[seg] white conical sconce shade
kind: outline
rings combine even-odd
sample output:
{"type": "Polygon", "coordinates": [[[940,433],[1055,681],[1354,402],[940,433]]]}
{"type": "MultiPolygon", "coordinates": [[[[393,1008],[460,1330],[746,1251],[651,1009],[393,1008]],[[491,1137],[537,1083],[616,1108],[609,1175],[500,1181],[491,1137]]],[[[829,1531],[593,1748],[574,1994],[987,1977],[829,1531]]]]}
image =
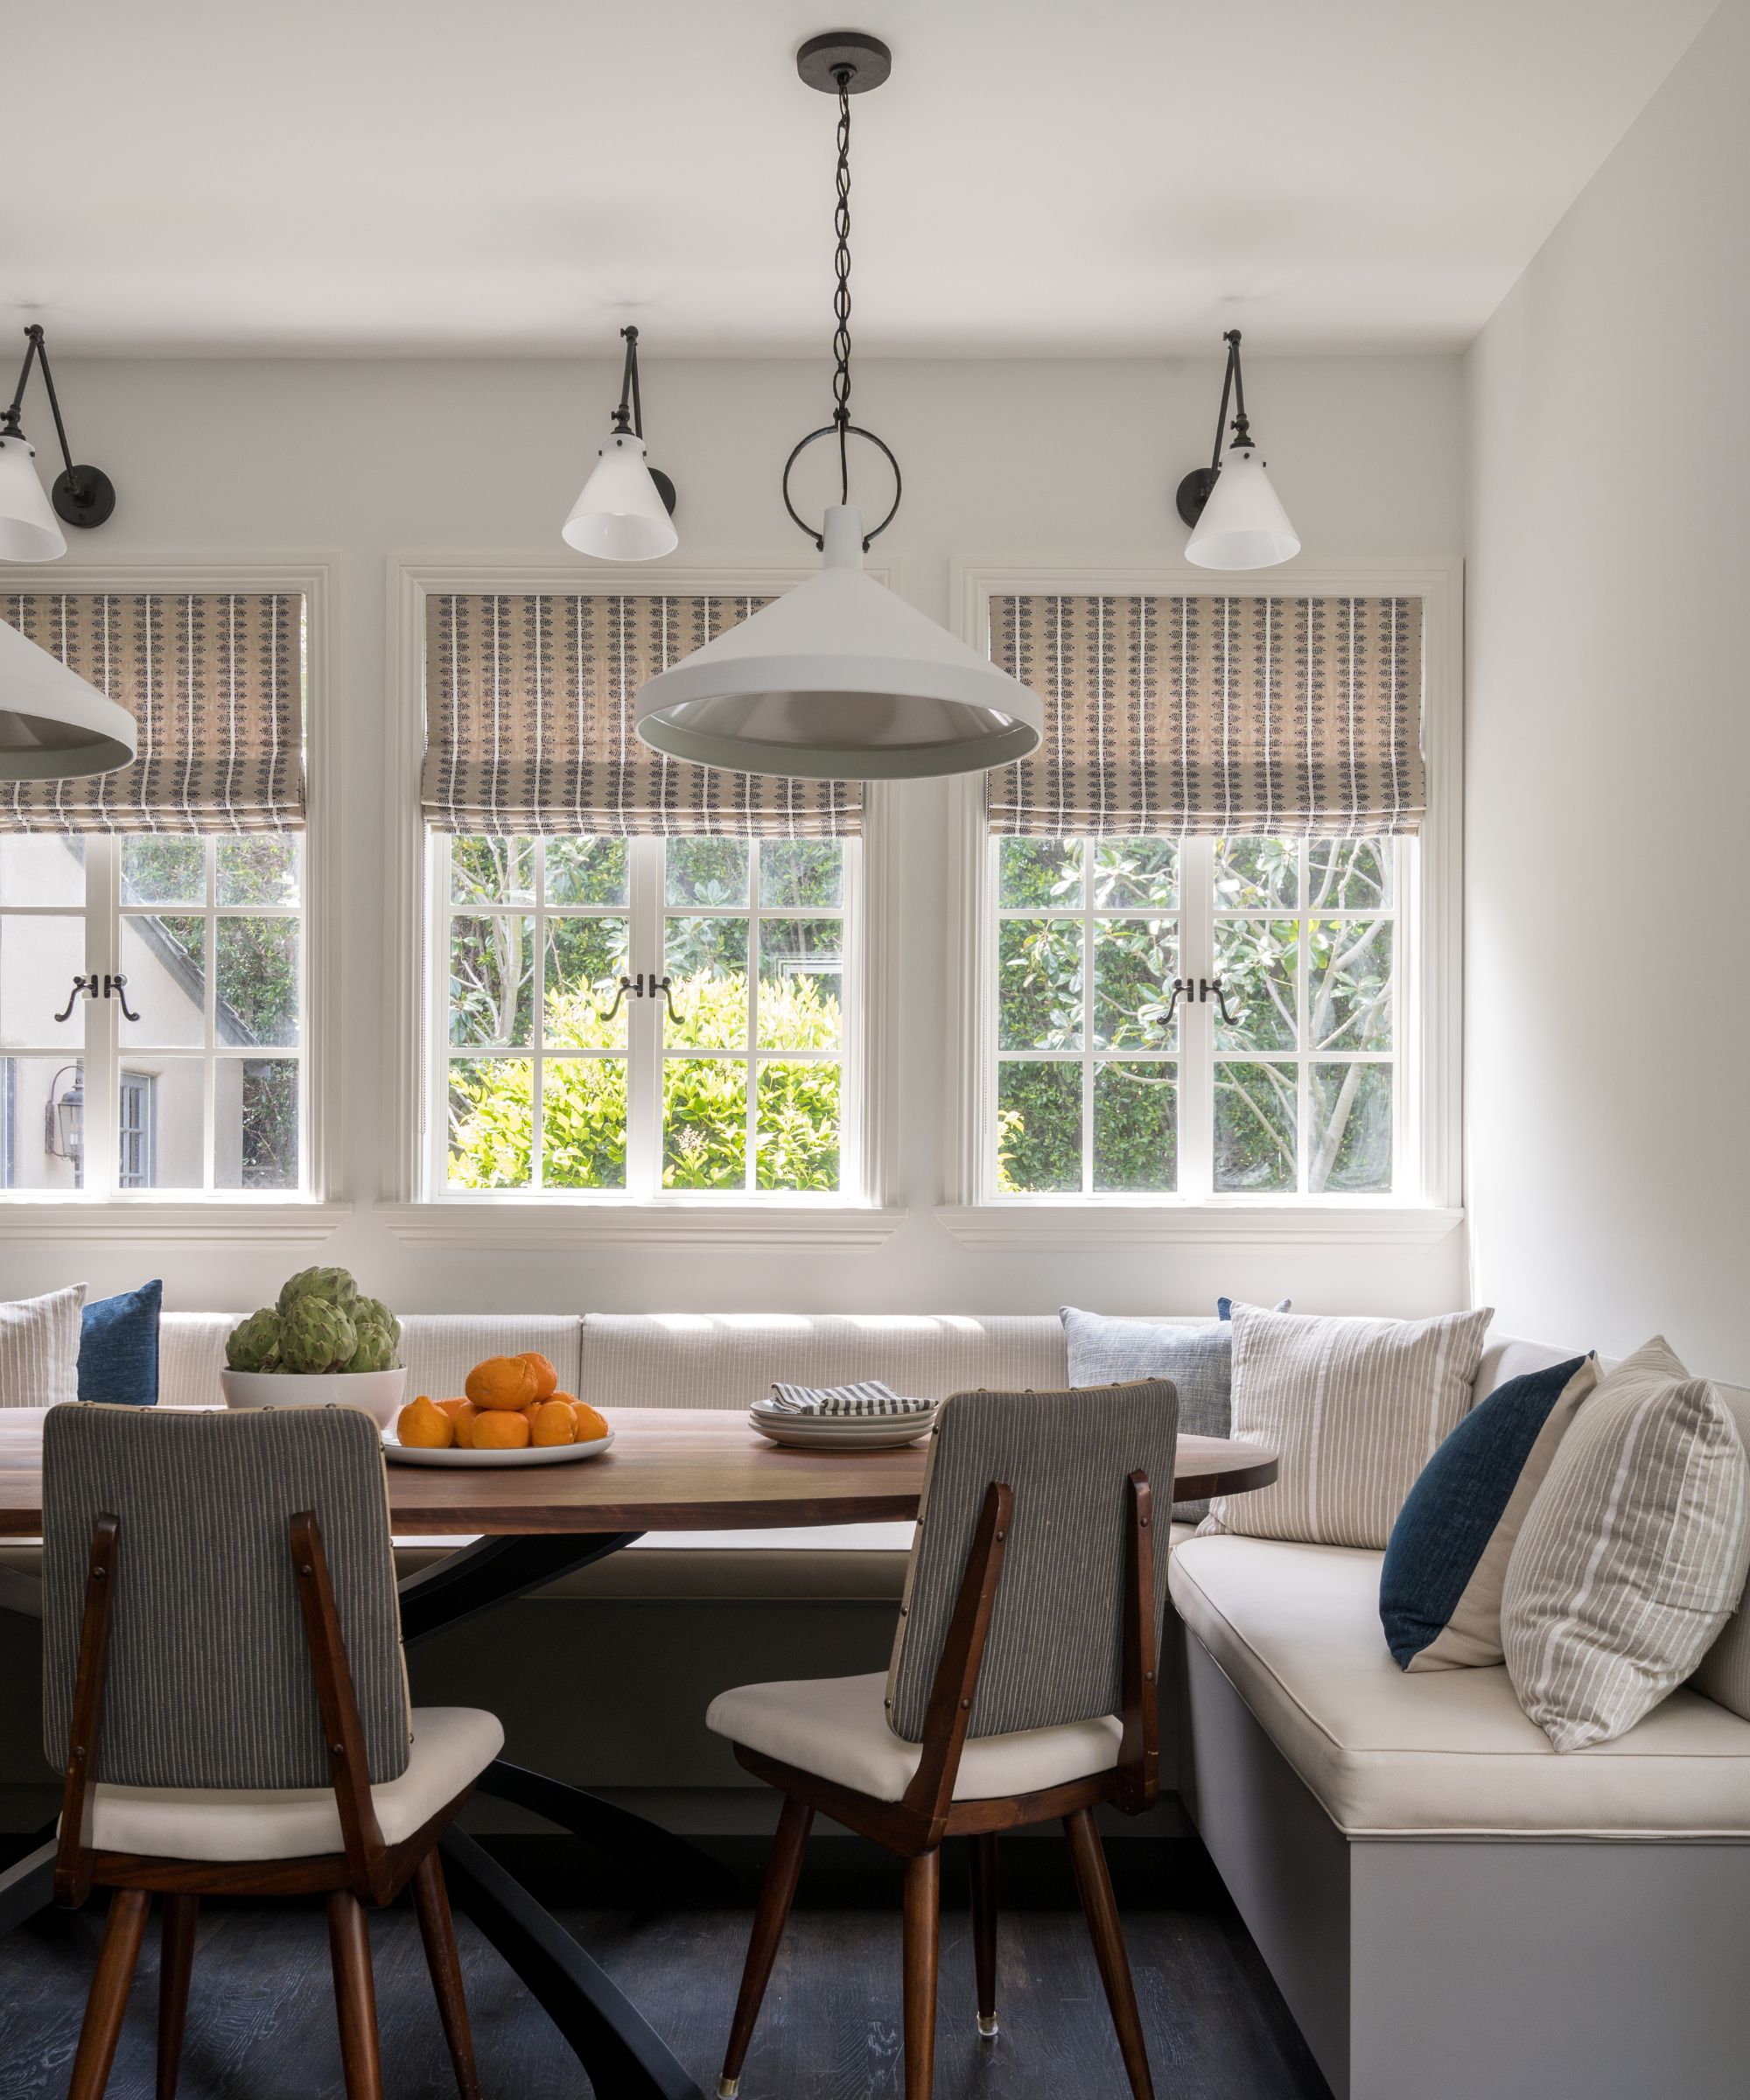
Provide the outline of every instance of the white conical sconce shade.
{"type": "Polygon", "coordinates": [[[1037,696],[869,576],[862,567],[862,523],[855,508],[834,507],[826,511],[822,570],[643,686],[634,699],[634,724],[641,740],[672,757],[741,772],[818,779],[900,779],[987,770],[1028,756],[1043,736],[1043,707],[1037,696]]]}
{"type": "Polygon", "coordinates": [[[675,550],[679,537],[648,466],[643,441],[629,431],[614,430],[601,448],[600,458],[562,529],[563,540],[582,553],[606,560],[639,561],[656,558],[675,550]]]}
{"type": "Polygon", "coordinates": [[[1213,488],[1186,550],[1186,559],[1197,566],[1215,570],[1244,570],[1277,565],[1299,553],[1301,543],[1270,480],[1264,464],[1252,446],[1235,444],[1227,450],[1213,488]]]}
{"type": "Polygon", "coordinates": [[[137,732],[133,717],[6,622],[0,621],[0,780],[76,778],[108,772],[129,763],[136,756],[137,732]]]}
{"type": "Polygon", "coordinates": [[[36,470],[34,448],[21,436],[0,436],[0,560],[35,563],[59,558],[66,553],[66,540],[36,470]]]}

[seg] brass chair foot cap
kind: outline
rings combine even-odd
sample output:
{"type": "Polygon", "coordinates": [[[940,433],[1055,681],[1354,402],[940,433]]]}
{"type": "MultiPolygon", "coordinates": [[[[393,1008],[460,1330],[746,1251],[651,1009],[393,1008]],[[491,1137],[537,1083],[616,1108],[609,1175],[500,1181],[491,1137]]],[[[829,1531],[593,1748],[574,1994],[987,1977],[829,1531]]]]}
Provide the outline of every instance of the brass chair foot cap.
{"type": "Polygon", "coordinates": [[[980,2013],[977,2017],[977,2031],[981,2039],[989,2040],[996,2038],[998,2033],[998,2021],[994,2013],[989,2016],[980,2013]]]}
{"type": "Polygon", "coordinates": [[[735,2100],[738,2090],[738,2078],[719,2077],[716,2089],[718,2100],[735,2100]]]}

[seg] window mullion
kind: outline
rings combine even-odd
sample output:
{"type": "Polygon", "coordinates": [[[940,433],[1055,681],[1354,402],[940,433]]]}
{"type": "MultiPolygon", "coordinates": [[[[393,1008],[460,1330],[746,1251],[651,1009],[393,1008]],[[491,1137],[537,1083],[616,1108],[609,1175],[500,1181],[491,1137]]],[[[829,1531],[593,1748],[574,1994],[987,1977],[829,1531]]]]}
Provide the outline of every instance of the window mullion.
{"type": "MultiPolygon", "coordinates": [[[[1180,1194],[1191,1201],[1208,1200],[1214,1189],[1214,1011],[1211,1004],[1181,997],[1177,1009],[1180,1024],[1179,1115],[1180,1132],[1178,1186],[1180,1194]]],[[[1180,850],[1180,976],[1194,983],[1214,975],[1214,841],[1202,837],[1186,837],[1180,850]]]]}
{"type": "MultiPolygon", "coordinates": [[[[119,1177],[119,1001],[106,998],[82,1000],[84,1020],[81,1194],[99,1201],[113,1195],[119,1177]]],[[[85,838],[86,919],[86,969],[102,979],[120,970],[120,844],[109,835],[89,834],[85,838]]]]}
{"type": "MultiPolygon", "coordinates": [[[[627,1102],[627,1194],[633,1201],[648,1202],[660,1195],[662,1183],[661,1154],[664,1068],[664,1050],[659,999],[628,999],[622,1010],[626,1014],[627,1102]]],[[[653,970],[659,976],[664,973],[664,839],[660,836],[631,838],[628,843],[630,975],[653,970]]]]}
{"type": "Polygon", "coordinates": [[[744,1189],[751,1194],[757,1186],[759,1043],[758,1016],[760,919],[760,857],[758,839],[748,839],[748,900],[746,957],[746,1082],[744,1158],[744,1189]]]}

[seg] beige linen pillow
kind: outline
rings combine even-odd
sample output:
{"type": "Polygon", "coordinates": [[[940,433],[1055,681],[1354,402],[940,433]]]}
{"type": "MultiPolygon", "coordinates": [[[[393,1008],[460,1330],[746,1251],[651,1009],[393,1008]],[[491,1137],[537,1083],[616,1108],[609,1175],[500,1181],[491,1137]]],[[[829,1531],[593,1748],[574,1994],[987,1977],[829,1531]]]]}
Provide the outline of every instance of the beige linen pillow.
{"type": "MultiPolygon", "coordinates": [[[[1693,1688],[1745,1718],[1750,1719],[1750,1601],[1741,1596],[1731,1617],[1706,1652],[1691,1681],[1693,1688]]],[[[1732,1416],[1741,1440],[1750,1452],[1750,1390],[1715,1387],[1716,1391],[1732,1416]]]]}
{"type": "Polygon", "coordinates": [[[1236,1304],[1233,1311],[1232,1434],[1240,1441],[1270,1446],[1280,1454],[1278,1482],[1250,1494],[1216,1498],[1200,1530],[1340,1546],[1384,1549],[1404,1502],[1432,1453],[1469,1410],[1492,1308],[1480,1308],[1418,1322],[1283,1314],[1236,1304]]]}
{"type": "Polygon", "coordinates": [[[1606,1374],[1562,1442],[1514,1546],[1502,1598],[1502,1641],[1508,1671],[1521,1705],[1561,1752],[1612,1740],[1623,1734],[1696,1670],[1741,1597],[1750,1561],[1750,1465],[1730,1411],[1707,1381],[1690,1377],[1662,1337],[1656,1338],[1606,1374]]]}
{"type": "Polygon", "coordinates": [[[0,1408],[42,1407],[78,1399],[78,1366],[86,1286],[82,1283],[38,1298],[0,1303],[0,1408]]]}

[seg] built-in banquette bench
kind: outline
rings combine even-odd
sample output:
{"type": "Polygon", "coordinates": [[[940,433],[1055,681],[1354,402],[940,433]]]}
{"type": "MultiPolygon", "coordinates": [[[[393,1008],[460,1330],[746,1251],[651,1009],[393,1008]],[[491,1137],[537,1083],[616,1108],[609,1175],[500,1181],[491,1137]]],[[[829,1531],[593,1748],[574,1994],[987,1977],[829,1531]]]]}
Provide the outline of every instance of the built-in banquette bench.
{"type": "MultiPolygon", "coordinates": [[[[1560,1757],[1520,1711],[1502,1668],[1404,1676],[1388,1656],[1377,1615],[1380,1554],[1228,1536],[1195,1539],[1174,1525],[1162,1786],[1178,1788],[1340,2100],[1738,2100],[1750,2075],[1750,1721],[1684,1688],[1615,1744],[1560,1757]]],[[[633,1549],[419,1648],[412,1659],[418,1698],[486,1704],[505,1718],[510,1755],[598,1788],[637,1789],[696,1828],[752,1828],[765,1804],[702,1720],[710,1697],[734,1683],[882,1669],[892,1638],[910,1525],[648,1537],[633,1549]]],[[[536,1347],[553,1358],[563,1382],[599,1405],[744,1407],[779,1377],[816,1385],[868,1377],[929,1397],[973,1387],[1053,1389],[1067,1382],[1066,1341],[1055,1317],[682,1315],[408,1319],[402,1345],[414,1390],[447,1396],[485,1354],[536,1347]]],[[[163,1404],[210,1403],[228,1317],[167,1314],[162,1344],[163,1404]]],[[[1496,1340],[1484,1356],[1475,1391],[1578,1352],[1496,1340]]],[[[1729,1392],[1748,1443],[1750,1393],[1729,1392]]],[[[0,1752],[14,1766],[22,1752],[10,1727],[0,1752]]],[[[438,1549],[404,1544],[410,1564],[438,1549]]]]}

